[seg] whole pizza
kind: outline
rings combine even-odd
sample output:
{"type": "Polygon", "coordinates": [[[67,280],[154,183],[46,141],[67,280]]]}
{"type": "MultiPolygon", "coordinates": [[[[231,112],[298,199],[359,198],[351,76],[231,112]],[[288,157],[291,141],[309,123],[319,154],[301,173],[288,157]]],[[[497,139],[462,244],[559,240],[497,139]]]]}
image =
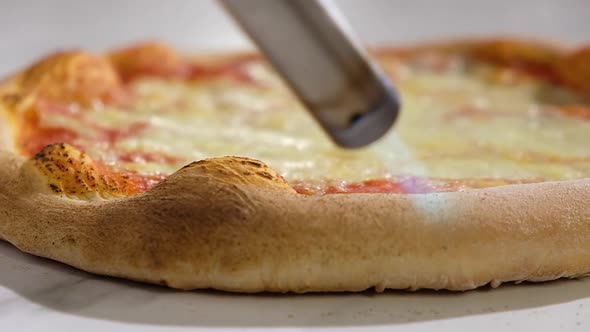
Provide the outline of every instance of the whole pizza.
{"type": "Polygon", "coordinates": [[[376,144],[355,151],[335,147],[259,54],[184,56],[163,43],[147,42],[100,55],[78,50],[55,53],[0,83],[0,238],[26,252],[60,261],[85,271],[184,289],[210,288],[241,292],[361,291],[367,289],[435,289],[466,290],[489,284],[494,288],[504,282],[539,281],[590,274],[590,47],[574,50],[539,42],[514,40],[484,40],[376,49],[372,53],[403,95],[403,109],[396,127],[376,144]]]}

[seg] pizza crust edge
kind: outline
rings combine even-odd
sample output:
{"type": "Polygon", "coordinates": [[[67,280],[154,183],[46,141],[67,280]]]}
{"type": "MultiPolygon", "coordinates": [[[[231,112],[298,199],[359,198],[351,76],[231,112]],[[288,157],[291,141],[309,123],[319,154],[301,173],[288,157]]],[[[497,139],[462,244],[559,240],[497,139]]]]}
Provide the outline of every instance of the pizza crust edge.
{"type": "MultiPolygon", "coordinates": [[[[494,287],[503,282],[528,280],[538,281],[581,276],[590,272],[590,253],[585,247],[590,238],[590,179],[514,185],[462,192],[404,195],[390,194],[352,194],[309,196],[294,193],[276,173],[263,164],[245,165],[237,158],[215,159],[189,165],[146,193],[128,197],[68,197],[51,190],[51,174],[42,174],[42,167],[11,152],[0,151],[0,237],[26,252],[56,260],[90,272],[159,284],[181,289],[209,288],[243,292],[273,291],[280,292],[337,291],[358,291],[373,287],[378,291],[386,289],[436,289],[467,290],[490,283],[494,287]]],[[[110,84],[119,84],[110,70],[98,69],[90,82],[85,76],[75,79],[93,85],[93,91],[72,89],[68,91],[52,90],[64,79],[76,78],[79,72],[75,66],[48,66],[57,78],[46,85],[36,84],[26,89],[23,79],[30,70],[3,83],[0,89],[3,98],[1,112],[9,118],[15,92],[20,99],[19,108],[44,93],[85,102],[86,98],[108,94],[110,84]]],[[[87,60],[83,55],[78,63],[95,62],[103,66],[101,58],[87,60]]],[[[9,120],[7,125],[14,131],[15,121],[9,120]]]]}
{"type": "Polygon", "coordinates": [[[240,159],[211,160],[189,165],[146,193],[130,197],[90,200],[58,196],[47,189],[47,178],[13,154],[3,152],[0,156],[3,166],[0,177],[6,185],[0,186],[0,236],[25,252],[53,259],[89,272],[160,284],[179,289],[212,288],[229,291],[258,292],[360,291],[374,286],[377,291],[388,289],[437,289],[466,290],[489,284],[496,286],[503,282],[528,280],[537,281],[585,275],[590,271],[590,204],[590,179],[507,186],[462,192],[403,195],[393,194],[366,194],[309,196],[296,194],[275,175],[270,179],[254,175],[246,176],[243,171],[262,169],[264,164],[243,168],[240,159]]]}

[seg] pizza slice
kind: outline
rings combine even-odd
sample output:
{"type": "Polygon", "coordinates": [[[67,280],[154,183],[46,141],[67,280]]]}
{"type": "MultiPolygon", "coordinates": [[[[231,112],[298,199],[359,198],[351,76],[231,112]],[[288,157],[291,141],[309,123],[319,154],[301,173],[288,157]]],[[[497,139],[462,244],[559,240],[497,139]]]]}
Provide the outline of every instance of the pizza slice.
{"type": "Polygon", "coordinates": [[[539,281],[590,274],[590,95],[590,48],[571,51],[537,42],[506,40],[455,42],[395,49],[377,49],[373,54],[400,89],[405,104],[397,126],[379,142],[360,150],[343,150],[333,145],[259,55],[238,54],[185,57],[162,43],[143,43],[102,55],[79,51],[60,52],[47,57],[3,82],[0,90],[0,237],[27,253],[47,257],[89,272],[186,289],[207,288],[241,292],[275,291],[279,292],[348,291],[421,288],[463,290],[510,281],[539,281]]]}

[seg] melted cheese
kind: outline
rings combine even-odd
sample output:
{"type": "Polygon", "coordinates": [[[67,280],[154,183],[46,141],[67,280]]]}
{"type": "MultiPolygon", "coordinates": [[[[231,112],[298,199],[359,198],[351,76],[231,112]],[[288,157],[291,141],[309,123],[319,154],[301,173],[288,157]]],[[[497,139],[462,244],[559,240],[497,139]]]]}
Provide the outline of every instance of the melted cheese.
{"type": "Polygon", "coordinates": [[[547,83],[525,79],[499,81],[489,74],[495,69],[485,65],[452,67],[441,72],[408,65],[397,68],[399,86],[404,102],[402,113],[396,127],[377,143],[361,150],[343,150],[332,144],[306,111],[302,109],[270,70],[260,63],[249,63],[245,69],[256,84],[222,78],[190,82],[174,82],[156,79],[144,79],[134,82],[132,87],[138,97],[134,105],[125,109],[99,105],[88,109],[74,110],[77,115],[57,114],[43,119],[45,126],[63,127],[77,131],[80,135],[79,142],[93,158],[148,174],[159,173],[170,174],[191,161],[228,155],[245,156],[262,160],[290,180],[338,179],[353,181],[394,176],[427,176],[441,178],[567,179],[590,176],[590,122],[554,111],[562,105],[580,102],[576,97],[547,83]],[[90,126],[118,129],[124,132],[139,122],[144,124],[143,129],[120,137],[109,145],[99,139],[100,130],[90,126]],[[121,152],[136,155],[164,155],[172,158],[175,162],[136,158],[139,162],[120,162],[121,152]]]}

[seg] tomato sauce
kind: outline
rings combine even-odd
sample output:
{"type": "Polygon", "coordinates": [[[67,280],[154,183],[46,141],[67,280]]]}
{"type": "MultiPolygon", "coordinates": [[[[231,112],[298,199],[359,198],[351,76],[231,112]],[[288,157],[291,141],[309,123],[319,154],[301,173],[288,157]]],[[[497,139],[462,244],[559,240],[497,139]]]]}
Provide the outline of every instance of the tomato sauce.
{"type": "Polygon", "coordinates": [[[247,65],[258,58],[254,56],[245,55],[226,63],[219,65],[214,65],[192,64],[189,70],[188,79],[198,79],[219,78],[223,77],[224,78],[232,79],[238,82],[249,84],[258,84],[255,80],[247,71],[247,65]]]}
{"type": "Polygon", "coordinates": [[[122,162],[131,163],[136,163],[147,162],[151,163],[174,164],[183,161],[183,159],[173,156],[168,155],[160,152],[156,153],[157,152],[135,151],[122,151],[117,154],[117,159],[122,162]]]}
{"type": "Polygon", "coordinates": [[[337,182],[332,181],[318,182],[296,182],[291,185],[298,193],[308,195],[345,194],[360,193],[421,194],[439,192],[452,192],[470,189],[478,189],[503,185],[541,182],[543,180],[537,179],[520,180],[487,178],[475,179],[440,179],[424,177],[407,177],[403,178],[396,178],[374,179],[358,182],[347,182],[343,181],[337,182]]]}
{"type": "Polygon", "coordinates": [[[589,106],[577,105],[571,105],[569,106],[564,106],[556,108],[554,110],[559,113],[566,116],[571,116],[576,117],[583,120],[590,121],[590,108],[589,106]]]}

